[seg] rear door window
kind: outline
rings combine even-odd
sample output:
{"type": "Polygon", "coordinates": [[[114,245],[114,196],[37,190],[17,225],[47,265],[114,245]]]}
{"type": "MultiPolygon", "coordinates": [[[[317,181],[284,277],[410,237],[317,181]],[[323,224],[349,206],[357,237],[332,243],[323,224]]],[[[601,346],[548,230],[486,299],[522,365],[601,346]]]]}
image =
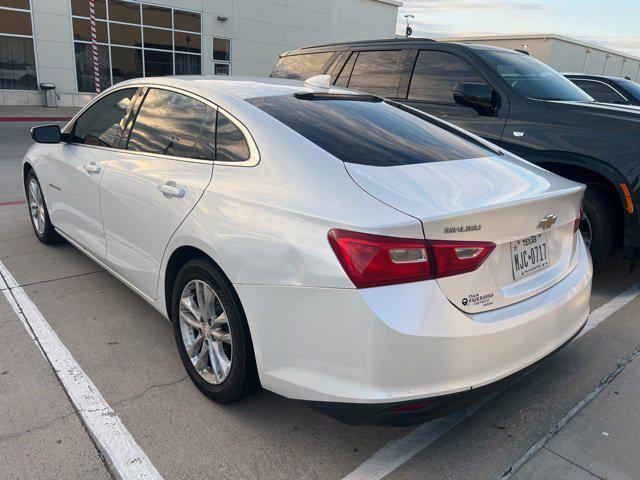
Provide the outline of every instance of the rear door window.
{"type": "Polygon", "coordinates": [[[216,111],[217,110],[189,96],[172,91],[152,88],[148,92],[137,115],[126,146],[128,150],[189,158],[213,160],[215,156],[215,131],[216,111]]]}
{"type": "Polygon", "coordinates": [[[335,83],[336,86],[346,87],[348,86],[352,70],[356,60],[358,52],[352,52],[348,60],[343,67],[338,76],[335,83]]]}
{"type": "Polygon", "coordinates": [[[289,55],[281,58],[271,75],[272,77],[281,78],[303,80],[313,76],[321,74],[325,63],[330,59],[334,52],[330,51],[329,52],[311,53],[307,54],[289,55]]]}
{"type": "Polygon", "coordinates": [[[402,108],[383,101],[372,101],[337,99],[303,99],[292,96],[272,96],[252,99],[248,101],[342,161],[350,163],[379,166],[394,166],[452,160],[485,157],[495,155],[492,151],[468,140],[464,137],[440,127],[402,108]]]}
{"type": "Polygon", "coordinates": [[[486,83],[483,77],[478,73],[476,69],[465,60],[448,52],[424,50],[419,52],[414,69],[409,89],[408,98],[412,100],[420,100],[433,102],[454,104],[453,91],[455,84],[459,82],[480,83],[486,83]]]}
{"type": "Polygon", "coordinates": [[[359,90],[383,97],[396,97],[397,93],[405,57],[402,50],[388,50],[384,51],[363,51],[359,52],[351,73],[348,85],[350,88],[359,90]]]}
{"type": "Polygon", "coordinates": [[[628,103],[628,100],[619,93],[613,88],[603,82],[583,79],[572,79],[570,80],[587,93],[597,101],[605,103],[628,103]]]}
{"type": "Polygon", "coordinates": [[[119,90],[107,95],[94,103],[77,119],[73,128],[72,137],[72,143],[117,148],[125,126],[126,117],[132,104],[132,99],[138,88],[127,88],[119,90]]]}

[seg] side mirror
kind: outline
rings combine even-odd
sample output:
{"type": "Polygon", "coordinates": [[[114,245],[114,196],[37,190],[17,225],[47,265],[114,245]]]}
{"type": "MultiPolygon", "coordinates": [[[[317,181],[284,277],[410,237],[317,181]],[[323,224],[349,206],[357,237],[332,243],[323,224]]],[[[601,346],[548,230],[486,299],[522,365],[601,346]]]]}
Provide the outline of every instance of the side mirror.
{"type": "Polygon", "coordinates": [[[454,85],[453,92],[453,96],[456,103],[463,106],[467,106],[475,109],[479,114],[487,116],[493,116],[496,114],[497,98],[491,87],[484,83],[459,82],[454,85]]]}
{"type": "Polygon", "coordinates": [[[63,135],[62,134],[59,125],[45,125],[41,126],[36,126],[31,129],[31,136],[34,141],[38,143],[50,144],[61,143],[63,135]]]}

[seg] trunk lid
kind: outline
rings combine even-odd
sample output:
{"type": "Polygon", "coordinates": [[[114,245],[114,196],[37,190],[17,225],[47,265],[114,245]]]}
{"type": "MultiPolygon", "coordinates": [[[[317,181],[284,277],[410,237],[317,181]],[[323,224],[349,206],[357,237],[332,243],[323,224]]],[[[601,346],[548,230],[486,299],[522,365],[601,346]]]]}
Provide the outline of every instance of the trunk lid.
{"type": "Polygon", "coordinates": [[[472,272],[436,279],[444,293],[451,302],[465,312],[473,313],[491,310],[526,299],[554,285],[570,272],[577,262],[577,236],[573,231],[574,221],[579,215],[584,186],[553,174],[520,159],[505,155],[490,157],[388,167],[382,167],[345,163],[348,172],[358,185],[377,199],[422,221],[426,240],[441,240],[489,241],[496,244],[496,248],[480,268],[472,272]],[[542,255],[543,244],[545,249],[541,268],[535,269],[526,259],[527,255],[542,255]],[[542,220],[549,227],[544,229],[537,227],[542,220]],[[522,271],[533,268],[531,272],[522,277],[522,271]],[[541,253],[529,250],[538,245],[541,253]],[[512,258],[515,251],[519,257],[517,261],[512,258]]]}

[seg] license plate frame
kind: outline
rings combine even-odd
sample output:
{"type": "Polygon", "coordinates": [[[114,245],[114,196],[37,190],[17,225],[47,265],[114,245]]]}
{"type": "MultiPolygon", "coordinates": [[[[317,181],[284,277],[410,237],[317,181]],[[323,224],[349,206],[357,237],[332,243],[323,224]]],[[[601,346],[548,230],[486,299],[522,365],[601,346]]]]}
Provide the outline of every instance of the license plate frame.
{"type": "Polygon", "coordinates": [[[547,232],[543,232],[526,237],[510,243],[510,253],[513,279],[517,281],[527,277],[550,266],[548,236],[547,232]]]}

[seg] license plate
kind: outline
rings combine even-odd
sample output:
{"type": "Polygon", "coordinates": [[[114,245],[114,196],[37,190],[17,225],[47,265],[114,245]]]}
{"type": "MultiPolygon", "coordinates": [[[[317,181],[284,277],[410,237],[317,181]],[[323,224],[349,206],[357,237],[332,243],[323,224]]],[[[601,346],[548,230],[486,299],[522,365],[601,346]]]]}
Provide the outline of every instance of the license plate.
{"type": "Polygon", "coordinates": [[[513,276],[514,280],[518,280],[546,268],[549,264],[549,256],[547,240],[547,233],[541,233],[517,241],[511,242],[511,257],[513,276]]]}

